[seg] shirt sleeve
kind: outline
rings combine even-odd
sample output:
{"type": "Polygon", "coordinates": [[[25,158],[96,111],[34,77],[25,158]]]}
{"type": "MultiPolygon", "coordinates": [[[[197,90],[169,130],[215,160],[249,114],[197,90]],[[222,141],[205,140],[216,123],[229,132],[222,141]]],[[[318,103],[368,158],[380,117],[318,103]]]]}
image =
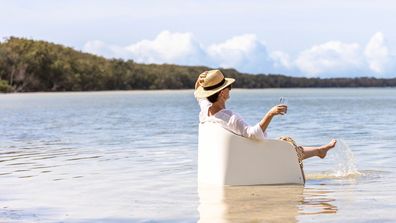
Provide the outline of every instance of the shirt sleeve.
{"type": "Polygon", "coordinates": [[[208,110],[212,104],[211,102],[206,99],[197,99],[198,103],[200,107],[200,109],[199,118],[200,122],[204,122],[208,117],[208,110]]]}
{"type": "Polygon", "coordinates": [[[213,104],[210,101],[205,98],[203,99],[197,99],[199,105],[201,110],[202,111],[206,110],[207,112],[208,108],[213,104]]]}
{"type": "Polygon", "coordinates": [[[267,136],[266,132],[262,131],[261,127],[260,127],[259,123],[253,126],[249,126],[242,118],[242,117],[237,114],[234,114],[230,117],[229,121],[228,126],[232,128],[235,132],[236,133],[244,137],[258,140],[262,140],[266,138],[267,138],[267,136]]]}

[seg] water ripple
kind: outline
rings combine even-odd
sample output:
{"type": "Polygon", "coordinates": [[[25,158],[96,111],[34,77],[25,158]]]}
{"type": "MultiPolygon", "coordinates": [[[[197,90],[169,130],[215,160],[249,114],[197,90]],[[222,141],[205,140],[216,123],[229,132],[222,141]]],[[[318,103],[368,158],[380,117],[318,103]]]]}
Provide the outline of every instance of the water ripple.
{"type": "Polygon", "coordinates": [[[277,103],[280,96],[288,97],[290,112],[281,119],[274,118],[268,130],[271,137],[290,135],[301,145],[320,145],[332,138],[343,139],[348,146],[331,151],[326,159],[309,159],[304,163],[307,180],[305,187],[285,187],[281,186],[265,187],[227,188],[223,191],[213,190],[201,194],[196,184],[197,132],[197,116],[199,108],[191,91],[115,92],[18,94],[0,95],[0,200],[4,208],[0,210],[0,222],[96,222],[91,219],[127,219],[159,222],[174,221],[201,222],[233,221],[240,222],[339,222],[346,220],[358,223],[363,215],[367,221],[378,221],[378,215],[384,219],[396,219],[394,199],[396,192],[395,132],[393,124],[396,120],[396,89],[285,89],[245,90],[233,89],[229,108],[239,113],[251,124],[258,123],[265,111],[277,103]],[[378,107],[383,108],[378,115],[378,107]]]}

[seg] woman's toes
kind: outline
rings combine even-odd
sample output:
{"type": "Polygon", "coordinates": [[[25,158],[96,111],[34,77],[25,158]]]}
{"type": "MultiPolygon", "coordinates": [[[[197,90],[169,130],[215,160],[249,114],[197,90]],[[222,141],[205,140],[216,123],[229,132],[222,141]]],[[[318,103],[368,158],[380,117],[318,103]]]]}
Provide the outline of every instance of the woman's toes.
{"type": "Polygon", "coordinates": [[[332,139],[328,144],[324,146],[324,149],[328,149],[327,150],[335,147],[336,143],[337,143],[336,139],[332,139]]]}

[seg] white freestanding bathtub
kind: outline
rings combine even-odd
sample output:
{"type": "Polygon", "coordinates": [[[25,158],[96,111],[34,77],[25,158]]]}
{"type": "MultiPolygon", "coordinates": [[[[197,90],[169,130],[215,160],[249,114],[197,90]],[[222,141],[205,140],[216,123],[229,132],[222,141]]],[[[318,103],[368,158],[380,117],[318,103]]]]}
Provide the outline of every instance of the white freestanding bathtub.
{"type": "Polygon", "coordinates": [[[262,141],[258,141],[238,136],[215,123],[207,122],[199,125],[198,160],[198,183],[202,185],[254,185],[277,184],[305,184],[304,173],[298,162],[297,154],[292,145],[284,141],[269,139],[262,141]]]}

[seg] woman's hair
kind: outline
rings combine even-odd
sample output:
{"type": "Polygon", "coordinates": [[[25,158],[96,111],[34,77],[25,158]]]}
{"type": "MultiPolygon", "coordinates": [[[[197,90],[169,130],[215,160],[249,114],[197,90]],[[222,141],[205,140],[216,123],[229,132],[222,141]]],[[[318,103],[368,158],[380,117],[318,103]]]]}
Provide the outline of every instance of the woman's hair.
{"type": "MultiPolygon", "coordinates": [[[[221,91],[225,89],[225,88],[223,89],[216,93],[208,97],[207,96],[208,101],[212,102],[210,103],[215,103],[218,99],[218,97],[221,91]]],[[[226,89],[227,87],[230,91],[232,87],[231,86],[231,85],[230,85],[226,87],[226,89]]]]}
{"type": "Polygon", "coordinates": [[[218,99],[218,97],[221,91],[220,91],[216,93],[208,97],[207,96],[208,101],[212,102],[210,103],[215,103],[218,99]]]}

